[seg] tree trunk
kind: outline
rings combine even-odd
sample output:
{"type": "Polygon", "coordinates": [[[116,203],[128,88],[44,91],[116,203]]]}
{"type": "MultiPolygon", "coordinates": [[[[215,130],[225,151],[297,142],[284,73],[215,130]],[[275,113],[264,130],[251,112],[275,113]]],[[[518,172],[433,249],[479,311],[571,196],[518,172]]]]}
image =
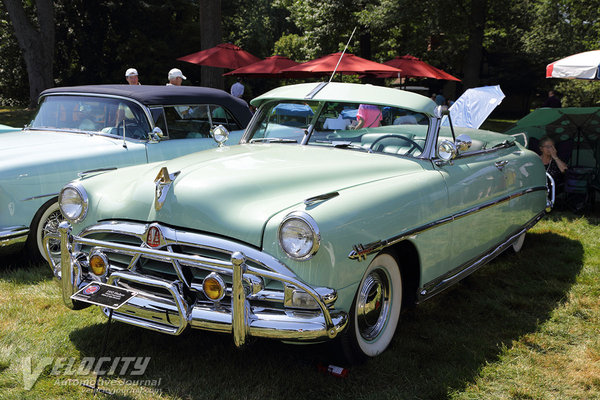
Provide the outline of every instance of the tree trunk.
{"type": "Polygon", "coordinates": [[[45,89],[53,86],[53,63],[55,35],[54,7],[52,0],[39,0],[35,1],[37,15],[38,29],[26,16],[21,0],[3,0],[11,20],[17,40],[22,51],[27,70],[30,92],[30,109],[36,106],[39,93],[45,89]]]}
{"type": "Polygon", "coordinates": [[[483,42],[486,19],[487,0],[472,0],[471,3],[469,41],[467,54],[464,66],[464,76],[463,81],[464,89],[475,87],[479,86],[481,64],[483,53],[483,42]]]}
{"type": "MultiPolygon", "coordinates": [[[[200,23],[201,39],[200,37],[201,50],[205,50],[213,47],[222,42],[221,15],[221,0],[200,0],[200,23]]],[[[201,68],[201,86],[223,89],[224,85],[224,81],[222,76],[223,72],[223,68],[218,68],[203,66],[201,68]]]]}

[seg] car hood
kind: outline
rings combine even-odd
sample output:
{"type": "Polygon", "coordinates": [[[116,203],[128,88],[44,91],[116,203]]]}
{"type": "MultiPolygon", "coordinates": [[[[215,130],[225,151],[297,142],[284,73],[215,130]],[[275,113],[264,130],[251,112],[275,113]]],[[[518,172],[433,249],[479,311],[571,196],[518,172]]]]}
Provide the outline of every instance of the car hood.
{"type": "Polygon", "coordinates": [[[244,144],[206,151],[163,162],[123,169],[117,173],[108,173],[84,179],[83,183],[90,197],[90,217],[96,220],[125,219],[151,222],[156,221],[176,227],[234,238],[260,247],[265,224],[274,214],[298,205],[308,198],[362,184],[422,170],[421,161],[407,158],[342,149],[286,144],[244,144]],[[156,177],[164,166],[170,174],[177,174],[160,211],[155,208],[156,177]]]}
{"type": "Polygon", "coordinates": [[[0,171],[5,172],[16,169],[20,169],[28,165],[42,165],[77,158],[87,157],[96,154],[109,152],[122,146],[123,142],[115,138],[110,138],[99,135],[93,135],[81,133],[46,131],[25,130],[21,131],[3,133],[0,137],[0,171]]]}

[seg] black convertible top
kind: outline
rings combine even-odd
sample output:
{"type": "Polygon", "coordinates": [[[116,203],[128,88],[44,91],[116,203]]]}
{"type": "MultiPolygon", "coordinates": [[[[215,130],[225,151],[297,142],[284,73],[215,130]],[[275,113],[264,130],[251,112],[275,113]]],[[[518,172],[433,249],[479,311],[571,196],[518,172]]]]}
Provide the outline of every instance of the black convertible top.
{"type": "Polygon", "coordinates": [[[47,89],[40,94],[40,100],[44,95],[57,94],[66,94],[73,93],[85,95],[92,94],[112,95],[125,97],[133,99],[147,106],[160,105],[211,104],[219,105],[224,107],[231,111],[240,121],[246,127],[252,115],[246,102],[231,95],[222,90],[212,88],[193,86],[179,86],[137,85],[88,85],[84,86],[62,87],[47,89]]]}

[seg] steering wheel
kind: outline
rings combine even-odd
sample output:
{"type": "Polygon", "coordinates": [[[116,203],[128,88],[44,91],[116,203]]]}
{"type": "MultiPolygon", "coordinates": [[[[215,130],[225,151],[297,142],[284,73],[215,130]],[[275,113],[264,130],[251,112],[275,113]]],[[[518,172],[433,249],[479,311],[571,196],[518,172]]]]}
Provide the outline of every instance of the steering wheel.
{"type": "Polygon", "coordinates": [[[373,150],[376,144],[381,141],[388,138],[396,138],[408,142],[411,146],[408,151],[403,154],[407,155],[410,154],[416,149],[417,149],[422,152],[423,152],[423,148],[417,143],[413,140],[401,135],[393,134],[389,134],[380,137],[373,141],[370,146],[368,150],[375,151],[373,150]]]}

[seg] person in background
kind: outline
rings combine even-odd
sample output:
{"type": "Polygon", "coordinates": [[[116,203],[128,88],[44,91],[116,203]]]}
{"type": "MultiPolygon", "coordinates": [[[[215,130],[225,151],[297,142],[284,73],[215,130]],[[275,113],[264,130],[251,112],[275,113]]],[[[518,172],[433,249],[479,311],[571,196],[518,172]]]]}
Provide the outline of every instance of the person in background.
{"type": "Polygon", "coordinates": [[[186,78],[183,74],[181,70],[177,68],[174,68],[169,71],[168,76],[169,83],[165,84],[168,86],[172,85],[175,86],[181,86],[182,83],[186,78]]]}
{"type": "Polygon", "coordinates": [[[381,110],[377,106],[373,105],[364,104],[360,104],[357,112],[357,116],[358,123],[353,129],[367,128],[372,127],[379,127],[382,120],[383,119],[381,110]]]}
{"type": "Polygon", "coordinates": [[[561,107],[561,103],[560,99],[556,96],[554,91],[550,90],[548,93],[548,97],[543,104],[542,107],[559,108],[561,107]]]}
{"type": "Polygon", "coordinates": [[[231,86],[230,91],[231,95],[240,98],[243,96],[245,87],[244,86],[241,82],[241,78],[237,78],[237,81],[231,86]]]}
{"type": "Polygon", "coordinates": [[[128,68],[125,73],[125,77],[129,85],[140,85],[138,77],[138,73],[136,69],[134,68],[128,68]]]}
{"type": "Polygon", "coordinates": [[[546,170],[548,174],[550,174],[557,184],[563,181],[564,174],[568,167],[562,160],[558,157],[556,148],[552,139],[546,136],[540,140],[539,147],[541,152],[540,156],[546,170]]]}
{"type": "Polygon", "coordinates": [[[439,94],[436,94],[435,98],[434,102],[435,101],[437,105],[444,105],[446,104],[446,100],[444,96],[442,94],[438,93],[439,94]]]}

